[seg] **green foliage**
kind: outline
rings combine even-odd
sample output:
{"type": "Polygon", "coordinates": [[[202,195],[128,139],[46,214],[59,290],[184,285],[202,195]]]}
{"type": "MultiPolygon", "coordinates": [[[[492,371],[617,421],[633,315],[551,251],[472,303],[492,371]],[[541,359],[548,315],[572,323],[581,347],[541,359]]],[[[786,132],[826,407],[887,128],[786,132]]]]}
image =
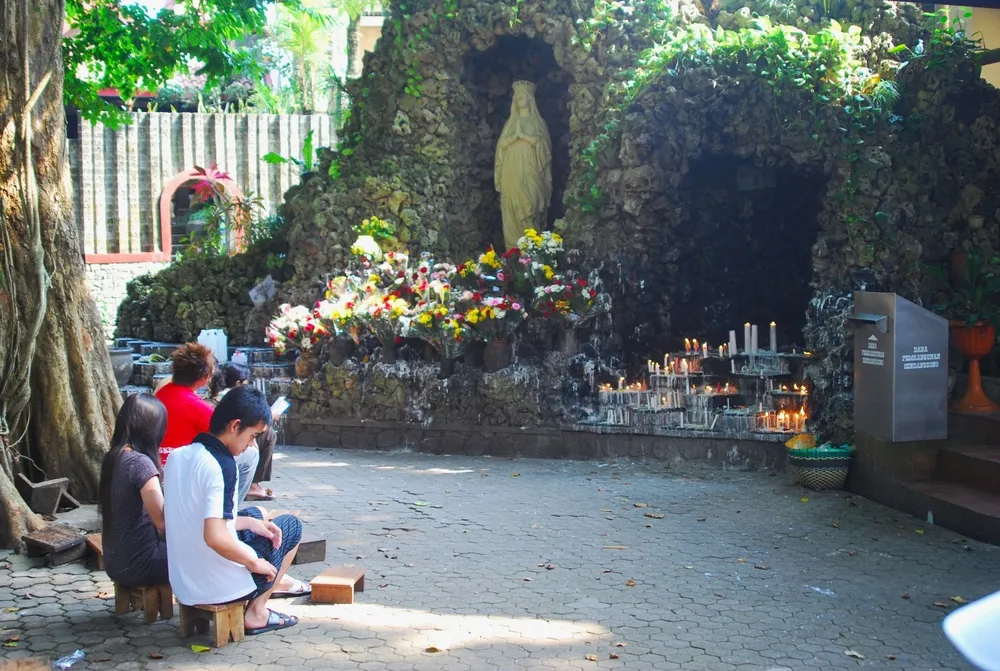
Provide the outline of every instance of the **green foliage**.
{"type": "Polygon", "coordinates": [[[1000,263],[1000,259],[992,258],[987,262],[977,249],[967,255],[961,276],[953,281],[947,270],[939,267],[925,266],[928,273],[935,277],[944,289],[943,298],[931,308],[951,320],[964,321],[970,327],[980,322],[996,326],[1000,324],[1000,279],[991,268],[1000,263]]]}
{"type": "Polygon", "coordinates": [[[363,220],[361,224],[352,228],[359,235],[366,235],[371,237],[377,241],[385,241],[392,240],[395,234],[395,227],[391,222],[381,219],[376,216],[363,220]]]}
{"type": "MultiPolygon", "coordinates": [[[[262,32],[266,25],[266,10],[273,0],[206,0],[177,3],[176,7],[162,10],[153,18],[140,6],[120,0],[66,0],[66,19],[70,34],[63,42],[66,104],[79,108],[84,119],[118,127],[126,120],[125,114],[100,98],[99,90],[116,89],[127,103],[143,90],[156,90],[175,75],[188,73],[191,62],[199,63],[196,74],[207,76],[206,88],[213,88],[229,77],[242,75],[254,80],[262,79],[262,69],[251,53],[238,45],[239,41],[262,32]]],[[[284,0],[284,6],[300,7],[300,0],[284,0]]]]}
{"type": "Polygon", "coordinates": [[[903,66],[910,62],[923,61],[927,69],[952,69],[961,64],[971,62],[976,55],[984,49],[982,38],[970,38],[966,31],[966,21],[973,16],[970,11],[966,11],[960,16],[951,19],[948,9],[941,9],[936,12],[923,14],[930,34],[927,44],[921,39],[912,49],[906,45],[898,45],[889,53],[906,53],[910,59],[903,66]]]}
{"type": "Polygon", "coordinates": [[[262,156],[261,159],[271,165],[290,163],[294,164],[299,167],[301,174],[312,172],[317,157],[314,147],[313,139],[314,131],[310,130],[307,134],[303,143],[302,150],[303,159],[298,159],[294,157],[284,157],[274,152],[270,152],[262,156]]]}

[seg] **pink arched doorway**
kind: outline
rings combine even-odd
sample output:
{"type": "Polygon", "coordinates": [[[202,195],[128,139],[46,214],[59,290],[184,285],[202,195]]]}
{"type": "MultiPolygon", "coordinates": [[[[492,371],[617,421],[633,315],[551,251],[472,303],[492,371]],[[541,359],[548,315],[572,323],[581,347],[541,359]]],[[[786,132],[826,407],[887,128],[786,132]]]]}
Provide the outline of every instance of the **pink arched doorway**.
{"type": "MultiPolygon", "coordinates": [[[[161,192],[159,206],[161,237],[163,247],[163,253],[169,261],[172,256],[172,224],[173,214],[172,210],[173,200],[179,189],[183,186],[190,183],[205,180],[207,174],[212,181],[221,185],[227,194],[234,199],[240,199],[244,197],[240,189],[230,177],[216,166],[212,166],[208,170],[197,167],[185,170],[175,175],[164,184],[161,192]]],[[[242,246],[242,232],[237,230],[236,245],[237,250],[242,246]]]]}

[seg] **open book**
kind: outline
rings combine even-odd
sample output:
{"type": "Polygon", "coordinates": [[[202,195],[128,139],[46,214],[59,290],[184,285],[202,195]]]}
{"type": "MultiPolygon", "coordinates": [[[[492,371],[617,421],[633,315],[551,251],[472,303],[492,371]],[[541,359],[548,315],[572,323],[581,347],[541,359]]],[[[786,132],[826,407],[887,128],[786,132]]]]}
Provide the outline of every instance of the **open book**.
{"type": "Polygon", "coordinates": [[[271,407],[272,411],[275,415],[281,415],[285,413],[290,407],[290,403],[285,396],[281,396],[273,403],[271,407]]]}

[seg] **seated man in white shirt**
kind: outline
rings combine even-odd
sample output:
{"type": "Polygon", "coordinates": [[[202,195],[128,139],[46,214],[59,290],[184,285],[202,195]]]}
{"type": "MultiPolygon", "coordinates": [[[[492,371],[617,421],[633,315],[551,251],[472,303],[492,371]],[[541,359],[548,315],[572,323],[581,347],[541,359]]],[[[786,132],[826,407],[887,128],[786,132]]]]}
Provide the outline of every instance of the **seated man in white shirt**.
{"type": "Polygon", "coordinates": [[[281,515],[268,522],[262,521],[259,509],[252,508],[236,513],[237,485],[236,457],[246,450],[267,427],[271,419],[271,410],[263,395],[253,387],[239,387],[226,394],[213,412],[208,433],[198,435],[193,444],[173,450],[164,472],[165,519],[168,567],[171,586],[179,602],[187,605],[220,604],[243,600],[249,600],[244,617],[246,634],[252,635],[293,626],[298,618],[268,610],[267,602],[276,585],[291,564],[301,539],[302,523],[293,515],[281,515]]]}

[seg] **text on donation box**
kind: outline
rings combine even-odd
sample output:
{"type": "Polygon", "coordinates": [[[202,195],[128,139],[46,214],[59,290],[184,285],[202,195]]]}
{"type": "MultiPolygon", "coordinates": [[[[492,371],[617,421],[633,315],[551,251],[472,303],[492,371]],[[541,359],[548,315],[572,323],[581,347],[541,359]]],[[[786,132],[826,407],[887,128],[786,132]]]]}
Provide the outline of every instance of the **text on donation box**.
{"type": "Polygon", "coordinates": [[[868,339],[867,345],[861,354],[861,363],[865,365],[883,367],[885,358],[885,352],[879,348],[879,340],[875,335],[871,335],[868,339]]]}
{"type": "Polygon", "coordinates": [[[940,367],[941,363],[941,352],[930,352],[928,346],[914,346],[911,353],[901,355],[902,369],[907,370],[935,369],[940,367]]]}

